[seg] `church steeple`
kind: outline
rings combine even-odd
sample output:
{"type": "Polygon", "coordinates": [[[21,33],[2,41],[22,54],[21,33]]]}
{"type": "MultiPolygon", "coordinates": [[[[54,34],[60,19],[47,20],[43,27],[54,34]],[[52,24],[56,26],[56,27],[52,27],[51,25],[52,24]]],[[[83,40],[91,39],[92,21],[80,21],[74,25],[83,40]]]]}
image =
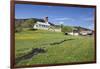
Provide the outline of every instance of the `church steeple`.
{"type": "Polygon", "coordinates": [[[47,15],[44,19],[45,23],[48,23],[48,18],[47,15]]]}

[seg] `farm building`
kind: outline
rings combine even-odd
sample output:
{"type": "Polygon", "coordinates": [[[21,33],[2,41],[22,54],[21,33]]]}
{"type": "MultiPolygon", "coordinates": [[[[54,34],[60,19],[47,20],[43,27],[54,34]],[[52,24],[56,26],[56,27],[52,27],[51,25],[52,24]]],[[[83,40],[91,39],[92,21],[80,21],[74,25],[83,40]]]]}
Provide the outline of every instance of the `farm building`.
{"type": "Polygon", "coordinates": [[[78,30],[73,30],[72,32],[68,32],[69,35],[77,35],[75,36],[79,35],[79,34],[78,30]]]}
{"type": "Polygon", "coordinates": [[[37,21],[35,25],[32,27],[35,29],[40,29],[52,31],[59,32],[61,32],[61,27],[54,24],[50,22],[48,22],[48,17],[46,17],[41,21],[37,21]]]}
{"type": "Polygon", "coordinates": [[[34,26],[33,28],[36,29],[41,29],[48,30],[48,29],[50,25],[51,24],[41,22],[37,22],[34,26]]]}
{"type": "Polygon", "coordinates": [[[80,28],[80,35],[93,35],[94,33],[92,32],[94,31],[86,28],[80,28]]]}
{"type": "Polygon", "coordinates": [[[67,32],[67,34],[72,35],[77,35],[75,36],[80,35],[93,35],[93,30],[87,29],[88,28],[78,27],[74,27],[77,29],[73,29],[71,32],[67,32]]]}

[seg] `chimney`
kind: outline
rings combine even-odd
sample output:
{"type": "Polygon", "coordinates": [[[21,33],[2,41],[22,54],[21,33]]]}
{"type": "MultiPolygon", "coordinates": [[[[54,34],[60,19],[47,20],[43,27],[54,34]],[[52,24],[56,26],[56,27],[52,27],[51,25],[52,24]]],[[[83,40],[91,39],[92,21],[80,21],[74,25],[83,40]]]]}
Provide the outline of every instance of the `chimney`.
{"type": "Polygon", "coordinates": [[[44,19],[45,23],[48,23],[48,17],[45,17],[44,19]]]}

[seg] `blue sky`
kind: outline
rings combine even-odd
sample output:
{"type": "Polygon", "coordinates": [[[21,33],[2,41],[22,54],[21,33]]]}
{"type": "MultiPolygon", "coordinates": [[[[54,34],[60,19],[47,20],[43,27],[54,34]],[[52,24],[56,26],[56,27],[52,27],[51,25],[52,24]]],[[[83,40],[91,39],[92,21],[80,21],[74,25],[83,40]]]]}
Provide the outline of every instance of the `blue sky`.
{"type": "Polygon", "coordinates": [[[91,29],[94,29],[94,10],[96,9],[92,8],[73,7],[59,6],[53,6],[39,5],[24,4],[16,4],[15,7],[15,18],[19,19],[28,18],[45,18],[43,17],[48,16],[49,18],[49,22],[51,22],[55,24],[62,24],[70,26],[79,26],[91,29]]]}

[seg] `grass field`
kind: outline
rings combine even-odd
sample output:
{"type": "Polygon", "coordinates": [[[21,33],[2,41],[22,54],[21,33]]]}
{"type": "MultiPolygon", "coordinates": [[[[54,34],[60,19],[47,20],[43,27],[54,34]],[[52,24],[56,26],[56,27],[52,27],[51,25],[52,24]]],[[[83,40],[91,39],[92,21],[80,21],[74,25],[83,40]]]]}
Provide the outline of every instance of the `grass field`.
{"type": "Polygon", "coordinates": [[[44,64],[53,64],[66,63],[77,62],[94,61],[94,41],[93,36],[73,36],[65,35],[62,33],[54,32],[39,30],[33,31],[25,30],[19,33],[15,33],[15,48],[16,58],[17,58],[24,55],[25,54],[27,54],[29,52],[33,49],[37,48],[41,48],[45,50],[47,52],[43,53],[40,53],[28,59],[24,60],[22,60],[16,64],[18,66],[23,65],[27,65],[44,64]]]}

